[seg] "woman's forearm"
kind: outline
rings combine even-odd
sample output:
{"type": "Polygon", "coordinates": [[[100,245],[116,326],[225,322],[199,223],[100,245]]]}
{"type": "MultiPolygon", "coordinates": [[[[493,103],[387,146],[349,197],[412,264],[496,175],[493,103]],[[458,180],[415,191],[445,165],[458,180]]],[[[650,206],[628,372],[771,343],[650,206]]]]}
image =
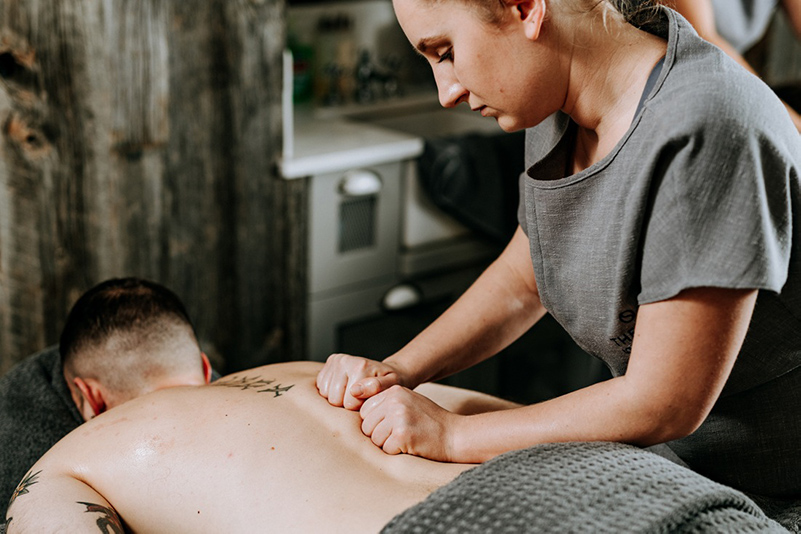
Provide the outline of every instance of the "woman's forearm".
{"type": "Polygon", "coordinates": [[[415,384],[439,379],[471,366],[492,356],[518,338],[546,313],[540,301],[529,254],[528,239],[519,227],[510,243],[501,255],[446,312],[402,349],[384,361],[400,368],[403,374],[415,384]]]}
{"type": "Polygon", "coordinates": [[[507,451],[547,442],[586,441],[615,441],[647,446],[687,436],[700,426],[711,410],[729,376],[744,339],[756,301],[757,291],[713,288],[698,288],[684,291],[671,300],[640,306],[631,357],[626,374],[542,403],[517,409],[455,419],[451,431],[454,461],[480,462],[507,451]]]}
{"type": "Polygon", "coordinates": [[[510,410],[474,415],[461,418],[453,430],[453,461],[469,463],[481,463],[507,451],[522,449],[542,443],[581,441],[612,441],[647,446],[677,438],[687,434],[676,425],[665,424],[664,413],[635,397],[627,386],[625,377],[617,377],[538,404],[510,410]]]}

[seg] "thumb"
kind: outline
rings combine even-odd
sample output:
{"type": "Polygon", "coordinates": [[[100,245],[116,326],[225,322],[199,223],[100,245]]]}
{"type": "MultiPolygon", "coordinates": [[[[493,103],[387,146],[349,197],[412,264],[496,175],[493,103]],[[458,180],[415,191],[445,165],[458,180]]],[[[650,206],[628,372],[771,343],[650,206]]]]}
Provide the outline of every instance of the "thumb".
{"type": "Polygon", "coordinates": [[[373,396],[385,390],[398,383],[397,378],[393,375],[382,375],[384,376],[366,378],[354,383],[350,390],[351,395],[356,398],[365,399],[373,396]]]}

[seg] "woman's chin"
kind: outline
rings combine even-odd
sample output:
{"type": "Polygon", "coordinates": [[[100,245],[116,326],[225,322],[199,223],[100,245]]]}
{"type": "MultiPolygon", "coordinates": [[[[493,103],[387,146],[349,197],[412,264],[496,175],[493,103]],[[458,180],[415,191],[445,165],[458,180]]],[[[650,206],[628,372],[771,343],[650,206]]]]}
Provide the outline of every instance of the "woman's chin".
{"type": "Polygon", "coordinates": [[[517,121],[513,118],[506,116],[502,115],[497,117],[494,117],[498,124],[500,128],[504,131],[508,133],[514,132],[525,128],[526,126],[517,121]]]}

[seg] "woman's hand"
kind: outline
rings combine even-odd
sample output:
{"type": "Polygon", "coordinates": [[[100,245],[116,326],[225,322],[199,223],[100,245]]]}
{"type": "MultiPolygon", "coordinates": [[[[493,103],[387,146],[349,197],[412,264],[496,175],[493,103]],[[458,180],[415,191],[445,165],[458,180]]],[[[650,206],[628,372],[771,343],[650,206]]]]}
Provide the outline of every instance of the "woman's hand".
{"type": "Polygon", "coordinates": [[[331,355],[316,379],[318,390],[333,405],[357,411],[365,400],[396,384],[412,389],[424,382],[436,381],[487,359],[507,346],[525,332],[547,312],[540,301],[529,249],[528,239],[520,227],[502,254],[444,314],[405,346],[382,362],[341,354],[331,355]]]}
{"type": "Polygon", "coordinates": [[[358,410],[365,400],[397,384],[406,385],[399,369],[390,364],[369,359],[345,354],[334,354],[329,357],[324,366],[317,376],[316,383],[319,393],[328,400],[330,404],[352,410],[358,410]]]}
{"type": "Polygon", "coordinates": [[[455,428],[462,416],[451,413],[424,396],[401,386],[395,385],[365,401],[360,410],[363,433],[371,438],[373,443],[389,454],[405,453],[443,462],[457,462],[453,437],[455,428]]]}

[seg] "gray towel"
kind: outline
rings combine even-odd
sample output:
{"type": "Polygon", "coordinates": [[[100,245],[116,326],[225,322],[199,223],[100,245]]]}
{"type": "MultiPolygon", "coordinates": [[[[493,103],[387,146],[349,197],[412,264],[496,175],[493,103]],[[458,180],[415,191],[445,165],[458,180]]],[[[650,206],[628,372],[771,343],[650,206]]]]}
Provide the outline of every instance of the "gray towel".
{"type": "Polygon", "coordinates": [[[56,442],[83,422],[63,377],[61,361],[57,346],[49,348],[22,361],[0,379],[0,522],[4,519],[8,501],[17,485],[30,467],[56,442]]]}
{"type": "Polygon", "coordinates": [[[436,491],[421,503],[399,514],[381,531],[385,534],[406,533],[466,533],[589,532],[595,533],[644,532],[685,533],[696,532],[788,532],[782,526],[767,517],[753,501],[740,492],[712,481],[653,453],[629,445],[597,442],[548,444],[505,454],[463,473],[452,482],[436,491]]]}

